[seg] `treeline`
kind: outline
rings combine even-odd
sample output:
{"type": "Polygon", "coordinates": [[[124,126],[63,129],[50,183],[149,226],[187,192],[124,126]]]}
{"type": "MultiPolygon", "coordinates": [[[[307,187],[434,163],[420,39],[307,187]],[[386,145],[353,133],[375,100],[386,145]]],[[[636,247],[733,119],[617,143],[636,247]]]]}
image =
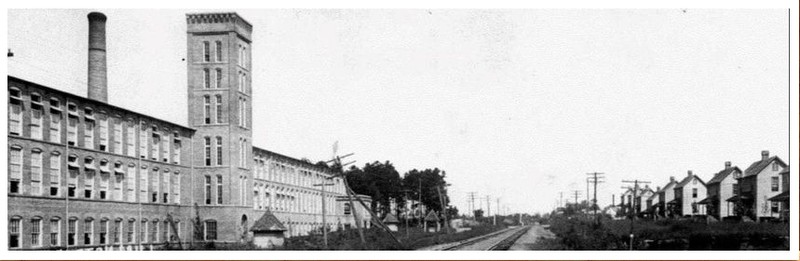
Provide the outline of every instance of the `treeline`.
{"type": "MultiPolygon", "coordinates": [[[[382,162],[376,161],[371,163],[367,163],[361,168],[352,166],[344,171],[348,184],[355,193],[371,196],[372,200],[371,210],[383,218],[390,212],[392,203],[396,206],[393,214],[399,218],[406,209],[416,209],[420,206],[406,206],[406,199],[415,200],[420,200],[428,211],[432,210],[442,213],[443,206],[448,206],[450,201],[446,189],[446,172],[437,168],[417,170],[419,169],[412,169],[401,176],[392,163],[388,161],[382,162]]],[[[447,216],[455,216],[459,213],[455,207],[448,207],[447,216]]]]}

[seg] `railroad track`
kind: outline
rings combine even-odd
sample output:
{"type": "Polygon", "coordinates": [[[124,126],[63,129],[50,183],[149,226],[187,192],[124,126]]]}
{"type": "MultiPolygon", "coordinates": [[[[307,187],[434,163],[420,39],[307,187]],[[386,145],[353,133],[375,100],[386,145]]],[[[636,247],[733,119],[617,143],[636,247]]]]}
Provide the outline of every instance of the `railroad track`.
{"type": "Polygon", "coordinates": [[[513,245],[514,242],[521,236],[526,233],[531,226],[524,226],[520,227],[507,229],[481,236],[461,241],[456,244],[443,249],[441,250],[450,251],[467,250],[490,251],[506,250],[513,245]]]}

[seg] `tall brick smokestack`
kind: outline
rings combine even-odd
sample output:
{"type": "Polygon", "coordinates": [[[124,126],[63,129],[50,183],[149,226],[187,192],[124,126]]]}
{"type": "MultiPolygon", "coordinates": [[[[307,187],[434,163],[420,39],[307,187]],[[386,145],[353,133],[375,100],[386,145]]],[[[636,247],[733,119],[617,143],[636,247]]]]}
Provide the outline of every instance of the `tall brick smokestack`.
{"type": "Polygon", "coordinates": [[[89,26],[88,62],[88,98],[99,101],[107,102],[107,74],[106,51],[106,22],[107,18],[104,14],[97,12],[92,12],[88,14],[89,26]]]}

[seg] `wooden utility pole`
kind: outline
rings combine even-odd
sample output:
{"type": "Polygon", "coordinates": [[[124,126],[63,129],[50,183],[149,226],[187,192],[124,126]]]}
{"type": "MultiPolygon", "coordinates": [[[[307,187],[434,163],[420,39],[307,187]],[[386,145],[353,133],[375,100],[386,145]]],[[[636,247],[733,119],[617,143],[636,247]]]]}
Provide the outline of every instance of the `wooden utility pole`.
{"type": "Polygon", "coordinates": [[[445,226],[444,226],[446,233],[450,234],[449,228],[449,224],[447,214],[447,207],[445,204],[445,199],[442,194],[441,190],[439,186],[437,186],[437,192],[439,196],[440,203],[442,207],[442,213],[444,214],[445,226]]]}
{"type": "Polygon", "coordinates": [[[587,185],[588,183],[589,182],[594,183],[594,193],[592,203],[592,208],[594,211],[594,215],[596,220],[599,224],[599,216],[597,215],[597,211],[599,207],[597,204],[597,183],[601,183],[604,182],[604,173],[592,172],[594,173],[588,173],[586,174],[591,176],[587,178],[587,185]]]}
{"type": "MultiPolygon", "coordinates": [[[[317,186],[321,187],[321,197],[322,201],[321,205],[322,211],[322,221],[323,225],[322,227],[324,247],[326,249],[328,248],[328,244],[327,231],[328,229],[326,221],[326,191],[325,187],[335,185],[332,183],[325,183],[327,182],[327,178],[321,183],[317,184],[313,184],[313,186],[317,186]]],[[[351,205],[351,209],[352,211],[352,207],[351,205]]]]}
{"type": "MultiPolygon", "coordinates": [[[[635,203],[639,184],[648,184],[652,182],[648,181],[644,181],[636,179],[632,181],[628,180],[622,180],[623,183],[630,183],[634,184],[632,188],[632,192],[633,192],[631,200],[630,226],[630,232],[629,236],[630,238],[629,249],[633,251],[634,232],[633,234],[634,226],[634,218],[638,209],[635,203]]],[[[630,188],[632,187],[627,187],[630,188]]]]}
{"type": "Polygon", "coordinates": [[[475,193],[477,192],[468,192],[469,195],[471,215],[473,216],[473,220],[476,220],[475,213],[474,203],[475,199],[475,193]]]}

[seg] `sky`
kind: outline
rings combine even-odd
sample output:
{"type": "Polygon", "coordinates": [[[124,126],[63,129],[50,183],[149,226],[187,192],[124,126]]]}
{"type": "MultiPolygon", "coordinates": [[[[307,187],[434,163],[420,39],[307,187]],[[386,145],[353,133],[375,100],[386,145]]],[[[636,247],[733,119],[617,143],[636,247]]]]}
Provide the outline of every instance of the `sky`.
{"type": "MultiPolygon", "coordinates": [[[[465,213],[469,191],[481,198],[489,195],[493,214],[499,197],[502,212],[547,212],[553,208],[561,192],[572,202],[575,189],[586,199],[586,172],[604,172],[606,182],[598,185],[598,204],[606,205],[621,192],[622,180],[646,180],[654,187],[666,184],[670,176],[685,177],[688,169],[707,181],[729,161],[743,169],[759,159],[762,149],[787,160],[789,149],[788,12],[784,9],[733,10],[685,9],[637,9],[473,10],[411,9],[389,10],[278,10],[274,9],[210,10],[151,9],[47,10],[8,10],[8,47],[15,55],[7,60],[10,75],[79,95],[86,96],[87,12],[100,11],[108,15],[107,32],[109,103],[187,126],[186,41],[185,13],[235,10],[253,25],[253,145],[286,155],[318,161],[331,158],[331,145],[338,140],[340,153],[353,152],[359,166],[375,161],[391,161],[401,174],[411,169],[438,168],[446,171],[452,203],[465,213]]],[[[485,207],[485,197],[474,206],[485,207]]]]}

